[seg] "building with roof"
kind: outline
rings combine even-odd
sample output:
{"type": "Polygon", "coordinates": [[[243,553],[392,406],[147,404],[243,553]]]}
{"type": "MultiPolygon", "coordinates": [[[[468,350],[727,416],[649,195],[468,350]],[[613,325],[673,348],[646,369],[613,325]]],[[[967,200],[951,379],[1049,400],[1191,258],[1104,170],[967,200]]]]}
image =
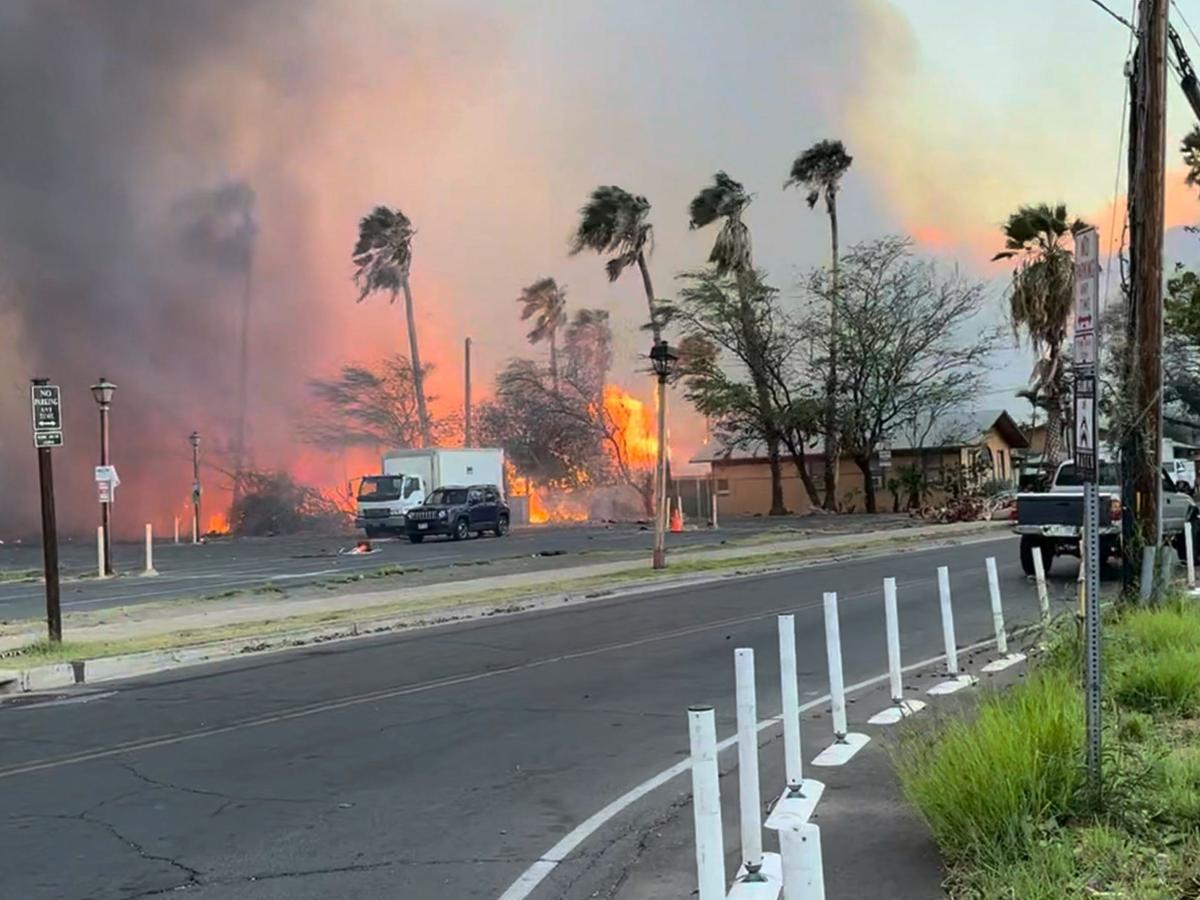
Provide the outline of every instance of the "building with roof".
{"type": "MultiPolygon", "coordinates": [[[[947,497],[967,492],[992,479],[1016,485],[1015,455],[1027,449],[1030,443],[1011,415],[1002,408],[951,414],[916,424],[894,435],[890,447],[874,454],[867,464],[875,488],[877,511],[901,511],[922,505],[943,503],[947,497]]],[[[720,515],[766,515],[770,508],[771,480],[765,446],[727,447],[713,440],[690,459],[692,463],[707,464],[720,515]]],[[[839,491],[844,511],[865,510],[865,474],[855,461],[844,456],[839,463],[839,491]]],[[[784,450],[782,460],[784,503],[792,513],[805,514],[812,508],[800,477],[796,460],[784,450]]],[[[805,448],[806,468],[820,491],[823,481],[824,463],[820,446],[805,448]]]]}

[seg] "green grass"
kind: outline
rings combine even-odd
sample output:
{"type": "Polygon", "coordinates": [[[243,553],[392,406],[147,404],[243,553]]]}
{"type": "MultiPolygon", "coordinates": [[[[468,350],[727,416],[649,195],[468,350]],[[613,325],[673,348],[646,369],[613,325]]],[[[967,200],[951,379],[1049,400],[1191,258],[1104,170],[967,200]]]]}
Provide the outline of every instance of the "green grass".
{"type": "Polygon", "coordinates": [[[1157,653],[1139,653],[1119,662],[1109,680],[1117,702],[1127,708],[1148,713],[1164,713],[1177,717],[1189,716],[1200,712],[1200,649],[1194,650],[1178,646],[1174,646],[1157,653]]]}
{"type": "Polygon", "coordinates": [[[0,570],[0,583],[6,582],[25,581],[33,581],[42,577],[42,571],[35,569],[19,569],[17,570],[0,570]]]}

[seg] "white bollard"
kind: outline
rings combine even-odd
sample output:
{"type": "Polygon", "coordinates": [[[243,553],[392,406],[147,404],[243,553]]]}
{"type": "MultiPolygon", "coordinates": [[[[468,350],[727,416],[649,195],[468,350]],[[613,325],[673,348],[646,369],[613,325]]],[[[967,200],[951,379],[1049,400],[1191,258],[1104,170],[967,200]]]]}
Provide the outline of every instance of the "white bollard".
{"type": "Polygon", "coordinates": [[[836,592],[825,592],[824,597],[824,613],[830,685],[830,692],[835,741],[815,759],[812,764],[822,766],[841,765],[848,761],[869,741],[869,737],[862,734],[849,734],[848,730],[838,614],[838,600],[836,592]]]}
{"type": "Polygon", "coordinates": [[[1153,594],[1155,547],[1147,544],[1143,550],[1139,595],[1141,602],[1148,602],[1153,594]]]}
{"type": "Polygon", "coordinates": [[[97,526],[97,548],[98,578],[101,579],[108,577],[105,569],[104,558],[104,530],[103,526],[97,526]]]}
{"type": "Polygon", "coordinates": [[[1187,585],[1190,590],[1196,587],[1194,552],[1194,539],[1192,526],[1189,521],[1185,526],[1184,530],[1184,534],[1186,561],[1187,585]]]}
{"type": "Polygon", "coordinates": [[[896,587],[895,578],[885,578],[883,582],[890,687],[893,706],[878,713],[869,719],[867,723],[878,725],[895,724],[907,716],[917,712],[925,707],[925,703],[918,700],[906,700],[903,693],[902,670],[896,587]]]}
{"type": "Polygon", "coordinates": [[[1007,655],[1008,651],[1007,639],[1002,608],[1002,603],[995,557],[988,557],[985,561],[988,580],[993,622],[996,638],[997,652],[1003,655],[1007,655]]]}
{"type": "Polygon", "coordinates": [[[1033,559],[1041,620],[1044,623],[1048,622],[1050,617],[1050,609],[1043,557],[1040,548],[1034,548],[1033,559]]]}
{"type": "Polygon", "coordinates": [[[192,533],[192,544],[194,545],[198,543],[198,528],[196,516],[192,516],[192,525],[191,529],[192,533]]]}
{"type": "Polygon", "coordinates": [[[145,523],[145,567],[143,575],[148,576],[152,576],[157,574],[153,565],[153,535],[151,523],[145,523]]]}
{"type": "Polygon", "coordinates": [[[794,615],[786,614],[778,617],[782,710],[786,784],[782,793],[774,805],[764,825],[768,829],[779,830],[807,822],[824,792],[824,783],[803,777],[799,698],[794,615]]]}
{"type": "Polygon", "coordinates": [[[688,709],[693,799],[693,803],[699,900],[725,900],[725,871],[720,799],[718,757],[714,712],[711,706],[695,706],[688,709]]]}
{"type": "Polygon", "coordinates": [[[179,545],[179,517],[175,515],[174,520],[174,543],[179,545]]]}
{"type": "Polygon", "coordinates": [[[944,642],[948,674],[957,675],[959,671],[948,568],[942,565],[937,572],[944,642]]]}
{"type": "Polygon", "coordinates": [[[783,900],[824,900],[825,896],[819,827],[809,822],[796,827],[780,830],[780,836],[783,876],[783,900]]]}
{"type": "Polygon", "coordinates": [[[748,648],[735,649],[735,671],[740,823],[743,869],[747,881],[761,881],[762,855],[761,796],[759,783],[754,651],[748,648]]]}
{"type": "Polygon", "coordinates": [[[718,526],[718,499],[716,493],[714,492],[711,497],[712,515],[712,527],[717,530],[718,526]]]}

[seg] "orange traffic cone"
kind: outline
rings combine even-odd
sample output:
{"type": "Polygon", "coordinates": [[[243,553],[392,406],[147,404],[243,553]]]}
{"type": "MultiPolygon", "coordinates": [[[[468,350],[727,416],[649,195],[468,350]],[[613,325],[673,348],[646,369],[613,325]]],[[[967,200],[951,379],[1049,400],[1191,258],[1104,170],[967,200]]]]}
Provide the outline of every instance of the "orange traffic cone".
{"type": "Polygon", "coordinates": [[[676,506],[672,509],[670,521],[670,531],[673,533],[680,533],[683,529],[682,518],[679,507],[676,506]]]}

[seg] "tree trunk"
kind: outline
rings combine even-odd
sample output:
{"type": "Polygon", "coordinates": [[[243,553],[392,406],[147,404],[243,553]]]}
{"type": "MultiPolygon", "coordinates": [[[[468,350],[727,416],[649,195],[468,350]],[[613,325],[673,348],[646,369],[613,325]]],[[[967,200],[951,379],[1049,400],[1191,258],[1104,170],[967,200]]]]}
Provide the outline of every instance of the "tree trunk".
{"type": "Polygon", "coordinates": [[[643,253],[639,252],[637,259],[647,300],[653,339],[655,343],[661,340],[661,331],[656,310],[656,305],[650,273],[643,253]]]}
{"type": "Polygon", "coordinates": [[[835,194],[829,193],[826,198],[830,222],[831,244],[831,278],[829,368],[826,386],[825,437],[824,505],[827,510],[836,511],[838,507],[837,498],[838,476],[840,449],[838,445],[836,395],[838,380],[838,319],[839,267],[838,226],[835,194]]]}
{"type": "Polygon", "coordinates": [[[768,439],[768,458],[772,482],[771,489],[772,497],[769,515],[786,515],[787,511],[783,497],[781,457],[778,437],[774,436],[768,439]]]}
{"type": "Polygon", "coordinates": [[[814,509],[821,506],[821,498],[818,489],[807,468],[806,452],[803,445],[803,438],[798,442],[785,430],[784,440],[806,492],[811,506],[814,509]]]}
{"type": "Polygon", "coordinates": [[[855,461],[863,475],[864,483],[864,494],[865,508],[867,513],[873,513],[877,512],[876,498],[874,481],[870,467],[870,456],[855,455],[855,461]]]}
{"type": "Polygon", "coordinates": [[[406,276],[402,282],[410,350],[410,358],[413,374],[413,385],[422,439],[427,448],[433,445],[431,426],[424,387],[424,373],[420,357],[413,300],[408,278],[406,276]]]}

